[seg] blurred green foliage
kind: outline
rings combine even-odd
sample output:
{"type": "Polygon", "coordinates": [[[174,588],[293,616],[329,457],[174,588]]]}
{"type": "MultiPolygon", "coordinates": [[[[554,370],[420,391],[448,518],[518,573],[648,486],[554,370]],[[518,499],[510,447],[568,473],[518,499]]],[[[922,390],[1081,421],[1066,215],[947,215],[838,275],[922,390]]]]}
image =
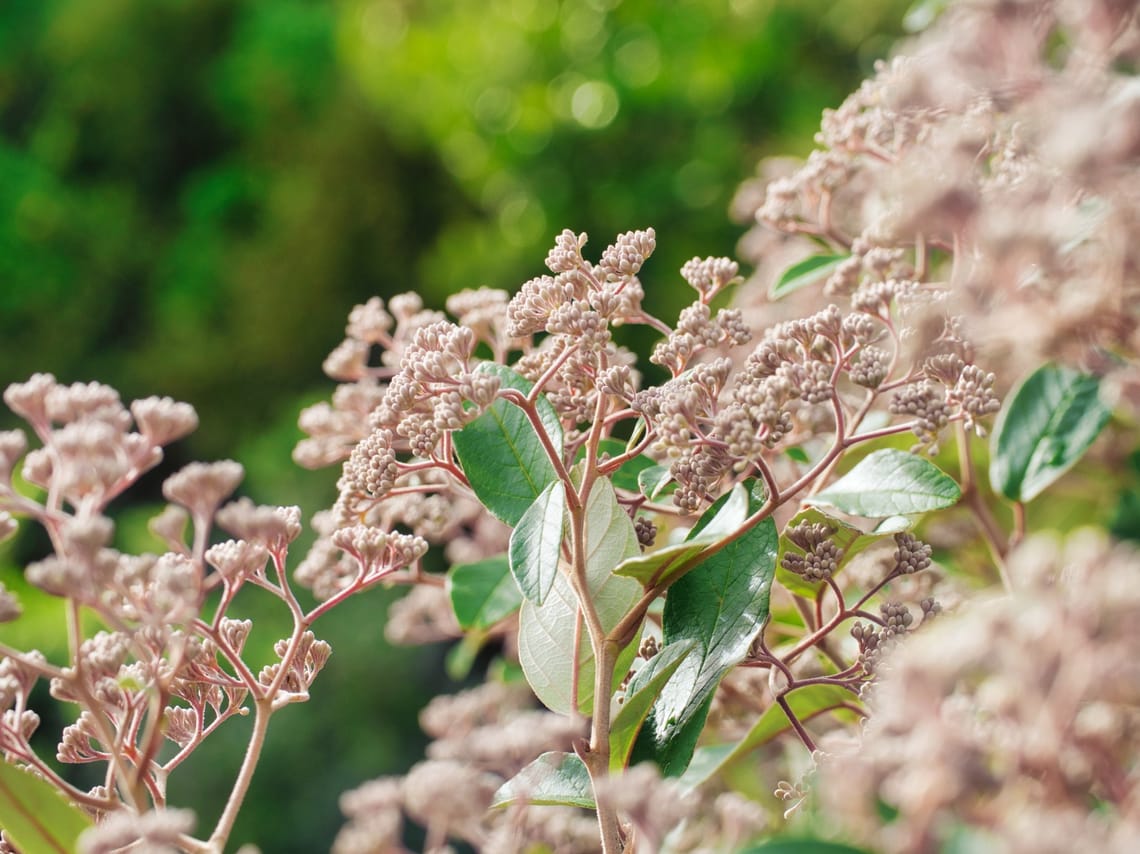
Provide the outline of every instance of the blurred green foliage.
{"type": "MultiPolygon", "coordinates": [[[[244,491],[263,502],[300,504],[307,516],[330,500],[334,472],[299,473],[289,459],[298,409],[329,391],[319,363],[340,339],[347,311],[370,296],[418,290],[432,306],[459,288],[487,285],[511,289],[539,272],[552,238],[563,226],[587,232],[603,247],[617,232],[653,225],[662,249],[644,273],[652,309],[667,317],[689,300],[676,271],[692,255],[730,254],[741,231],[725,214],[734,188],[766,153],[807,153],[823,107],[837,104],[890,45],[906,3],[901,0],[416,0],[4,0],[0,16],[0,385],[46,369],[65,381],[100,379],[133,397],[163,393],[195,404],[203,424],[141,488],[154,501],[163,475],[190,459],[233,456],[250,470],[244,491]]],[[[431,693],[447,690],[440,649],[390,651],[381,635],[388,593],[375,593],[316,628],[336,650],[310,705],[281,715],[236,837],[275,852],[326,850],[337,825],[336,795],[364,778],[405,769],[421,749],[414,713],[431,693]]],[[[212,821],[241,754],[240,724],[206,748],[171,794],[212,821]]],[[[43,555],[45,543],[26,533],[3,554],[9,568],[43,555]]],[[[121,544],[147,544],[141,508],[123,514],[121,544]]],[[[257,613],[265,645],[277,636],[257,613]]]]}

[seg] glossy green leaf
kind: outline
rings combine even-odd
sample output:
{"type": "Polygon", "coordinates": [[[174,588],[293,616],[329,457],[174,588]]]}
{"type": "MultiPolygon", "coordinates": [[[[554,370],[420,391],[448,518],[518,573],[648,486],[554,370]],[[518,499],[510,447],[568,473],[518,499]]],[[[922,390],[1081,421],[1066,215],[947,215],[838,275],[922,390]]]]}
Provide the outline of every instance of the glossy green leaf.
{"type": "Polygon", "coordinates": [[[502,807],[519,803],[543,805],[560,805],[591,809],[596,808],[589,774],[582,760],[575,754],[551,751],[541,755],[506,782],[497,790],[491,803],[492,807],[502,807]]]}
{"type": "Polygon", "coordinates": [[[543,603],[558,575],[565,516],[565,491],[561,481],[555,480],[546,487],[524,514],[511,534],[509,542],[509,559],[510,569],[519,589],[526,598],[538,605],[543,603]]]}
{"type": "Polygon", "coordinates": [[[771,287],[769,293],[770,299],[779,299],[797,290],[826,280],[837,267],[851,256],[848,254],[817,254],[789,267],[771,287]]]}
{"type": "Polygon", "coordinates": [[[0,824],[11,843],[27,854],[68,854],[76,850],[78,835],[95,824],[86,813],[68,800],[46,780],[0,760],[0,824]]]}
{"type": "MultiPolygon", "coordinates": [[[[475,494],[491,513],[508,525],[515,526],[535,500],[557,476],[553,465],[526,414],[512,403],[499,399],[477,418],[452,435],[455,452],[475,494]]],[[[562,453],[562,429],[556,413],[544,396],[536,400],[540,420],[555,450],[562,453]]],[[[528,393],[533,385],[507,367],[484,362],[478,371],[498,375],[502,386],[528,393]]]]}
{"type": "Polygon", "coordinates": [[[1112,413],[1099,397],[1099,380],[1095,377],[1053,365],[1045,365],[1032,374],[1013,392],[998,416],[991,445],[990,479],[993,489],[1013,501],[1027,502],[1037,496],[1070,468],[1085,452],[1101,431],[1112,413]]]}
{"type": "Polygon", "coordinates": [[[637,579],[647,589],[654,586],[666,586],[672,582],[675,574],[686,564],[701,553],[706,547],[736,530],[748,516],[748,495],[744,487],[738,483],[729,494],[729,498],[722,504],[714,517],[699,533],[681,542],[637,555],[624,561],[614,570],[616,574],[637,579]]]}
{"type": "MultiPolygon", "coordinates": [[[[703,561],[700,565],[680,578],[669,590],[663,614],[663,636],[666,644],[692,640],[697,646],[665,686],[640,734],[638,754],[647,750],[658,759],[665,773],[676,776],[685,770],[696,739],[688,725],[706,714],[713,692],[725,674],[744,658],[767,617],[770,591],[776,563],[778,537],[774,522],[768,517],[740,537],[703,561]],[[685,742],[685,750],[675,751],[673,742],[685,742]]],[[[730,498],[725,496],[706,512],[689,536],[697,538],[730,498]]],[[[763,489],[756,483],[749,494],[748,512],[755,513],[763,504],[763,489]]]]}
{"type": "Polygon", "coordinates": [[[637,735],[661,690],[688,654],[696,647],[690,640],[666,646],[636,672],[630,682],[620,709],[612,721],[610,742],[611,746],[610,770],[615,773],[626,767],[637,735]]]}
{"type": "MultiPolygon", "coordinates": [[[[551,710],[566,714],[570,713],[576,627],[578,622],[578,602],[566,574],[560,571],[541,607],[528,600],[524,601],[520,612],[519,659],[528,681],[538,698],[551,710]]],[[[641,596],[641,587],[635,580],[614,575],[612,571],[621,561],[640,552],[632,521],[617,501],[613,487],[607,479],[600,479],[594,485],[586,509],[586,566],[588,587],[603,626],[607,631],[616,626],[641,596]]],[[[584,626],[580,629],[578,701],[580,711],[587,716],[591,713],[593,698],[594,658],[584,626]]],[[[619,659],[615,680],[619,683],[636,651],[632,643],[619,659]]]]}
{"type": "Polygon", "coordinates": [[[883,449],[870,453],[845,475],[821,492],[808,499],[814,505],[831,507],[848,514],[873,518],[920,513],[952,506],[962,497],[958,484],[930,461],[918,455],[895,449],[883,449]]]}
{"type": "Polygon", "coordinates": [[[507,555],[499,555],[476,563],[462,564],[452,567],[448,573],[448,593],[457,621],[463,630],[487,629],[517,610],[522,600],[518,586],[510,573],[507,555]]]}

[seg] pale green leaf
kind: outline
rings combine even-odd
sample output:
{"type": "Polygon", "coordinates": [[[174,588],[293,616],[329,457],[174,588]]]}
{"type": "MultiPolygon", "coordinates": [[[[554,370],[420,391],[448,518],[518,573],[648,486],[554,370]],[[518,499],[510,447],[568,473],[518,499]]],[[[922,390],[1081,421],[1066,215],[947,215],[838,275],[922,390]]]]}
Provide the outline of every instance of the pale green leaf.
{"type": "Polygon", "coordinates": [[[803,260],[788,268],[770,288],[769,295],[771,299],[779,299],[797,290],[826,280],[837,267],[851,256],[847,254],[818,254],[803,260]]]}
{"type": "Polygon", "coordinates": [[[521,591],[526,598],[539,605],[543,603],[558,575],[565,516],[565,491],[561,481],[556,480],[548,485],[522,517],[510,536],[509,545],[510,570],[521,591]]]}
{"type": "Polygon", "coordinates": [[[918,455],[895,449],[882,449],[871,453],[841,478],[808,500],[818,506],[828,506],[852,515],[875,518],[920,513],[952,506],[962,497],[958,484],[930,461],[918,455]]]}
{"type": "Polygon", "coordinates": [[[93,820],[80,808],[65,798],[57,789],[44,779],[0,760],[0,824],[11,843],[26,854],[68,854],[76,850],[76,844],[81,832],[95,825],[93,820]]]}
{"type": "Polygon", "coordinates": [[[592,786],[587,769],[581,759],[572,753],[553,752],[544,753],[503,784],[496,792],[491,803],[492,808],[503,807],[515,804],[553,805],[569,806],[593,810],[595,806],[592,786]]]}
{"type": "MultiPolygon", "coordinates": [[[[520,614],[519,659],[528,681],[538,698],[552,711],[570,714],[576,628],[578,621],[578,603],[572,587],[564,572],[560,571],[541,607],[528,600],[523,603],[520,614]]],[[[614,575],[613,570],[622,560],[640,552],[637,537],[630,517],[618,503],[609,480],[601,479],[594,484],[586,509],[586,563],[587,585],[605,631],[614,628],[640,598],[642,588],[635,580],[614,575]]],[[[578,654],[579,678],[578,689],[579,711],[589,716],[593,702],[594,658],[585,630],[581,626],[578,654]]],[[[615,679],[619,683],[635,651],[632,643],[620,658],[615,679]]]]}

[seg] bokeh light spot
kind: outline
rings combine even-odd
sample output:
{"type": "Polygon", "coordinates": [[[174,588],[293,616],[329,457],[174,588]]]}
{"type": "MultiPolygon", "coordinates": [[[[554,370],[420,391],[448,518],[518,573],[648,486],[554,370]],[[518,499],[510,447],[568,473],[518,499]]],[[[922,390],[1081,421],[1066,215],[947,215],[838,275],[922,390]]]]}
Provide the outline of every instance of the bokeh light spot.
{"type": "Polygon", "coordinates": [[[615,51],[614,58],[615,71],[622,81],[629,86],[634,87],[646,86],[654,82],[660,74],[661,66],[661,52],[657,39],[650,33],[629,40],[615,51]]]}
{"type": "Polygon", "coordinates": [[[618,95],[614,87],[602,81],[588,81],[575,88],[571,101],[571,110],[574,120],[588,129],[600,129],[609,125],[617,116],[620,104],[618,95]]]}

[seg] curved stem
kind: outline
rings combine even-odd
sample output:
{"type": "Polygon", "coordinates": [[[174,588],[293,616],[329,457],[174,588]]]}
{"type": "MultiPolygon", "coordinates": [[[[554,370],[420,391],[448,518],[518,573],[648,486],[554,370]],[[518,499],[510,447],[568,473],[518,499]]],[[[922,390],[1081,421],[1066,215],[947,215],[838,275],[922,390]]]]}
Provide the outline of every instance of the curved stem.
{"type": "Polygon", "coordinates": [[[265,738],[270,718],[273,712],[272,696],[256,700],[253,729],[241,767],[223,812],[208,841],[209,850],[219,852],[223,851],[249,788],[265,742],[265,738]]]}

